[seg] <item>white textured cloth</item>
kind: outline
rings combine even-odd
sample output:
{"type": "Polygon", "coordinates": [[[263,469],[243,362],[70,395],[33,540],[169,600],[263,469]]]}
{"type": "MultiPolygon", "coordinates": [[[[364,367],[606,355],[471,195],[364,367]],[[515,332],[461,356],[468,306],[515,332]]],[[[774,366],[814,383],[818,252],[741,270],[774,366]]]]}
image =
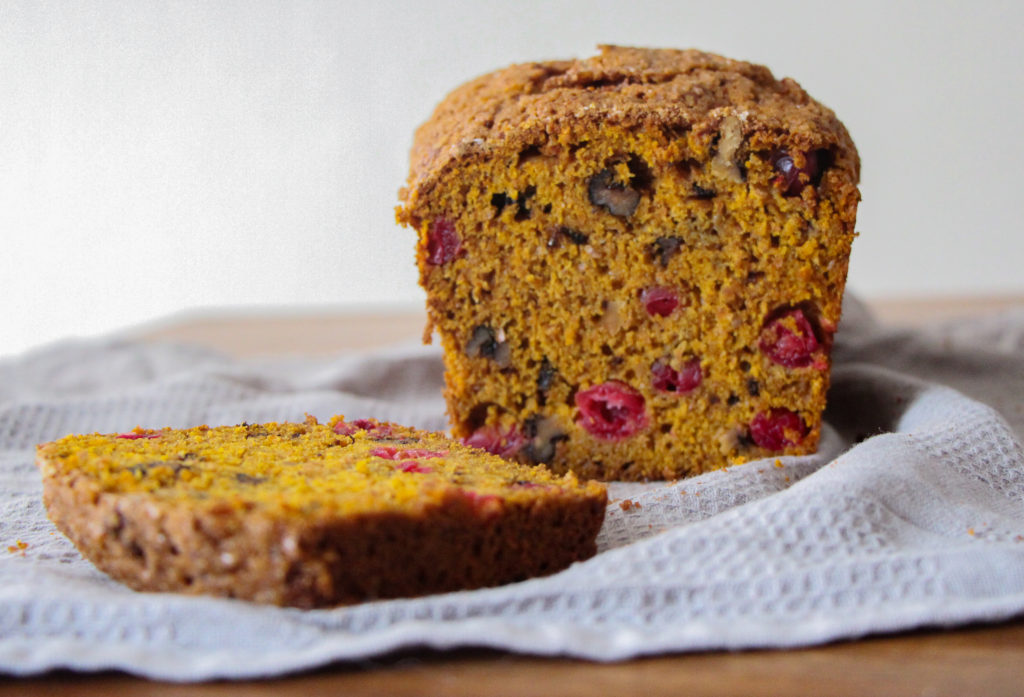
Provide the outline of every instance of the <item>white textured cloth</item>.
{"type": "Polygon", "coordinates": [[[32,446],[70,432],[298,419],[304,414],[383,418],[437,430],[445,426],[438,350],[416,346],[331,360],[239,361],[194,348],[120,342],[68,343],[0,363],[0,671],[22,675],[59,667],[86,670],[114,668],[170,680],[266,676],[407,647],[485,646],[532,653],[610,660],[668,651],[796,646],[916,627],[1000,620],[1024,611],[1024,310],[917,332],[882,330],[856,304],[848,308],[835,352],[836,364],[822,449],[814,456],[763,460],[675,483],[612,485],[611,498],[636,501],[628,511],[613,502],[599,538],[599,555],[556,575],[498,588],[316,611],[259,606],[239,601],[132,592],[101,574],[48,522],[32,446]]]}

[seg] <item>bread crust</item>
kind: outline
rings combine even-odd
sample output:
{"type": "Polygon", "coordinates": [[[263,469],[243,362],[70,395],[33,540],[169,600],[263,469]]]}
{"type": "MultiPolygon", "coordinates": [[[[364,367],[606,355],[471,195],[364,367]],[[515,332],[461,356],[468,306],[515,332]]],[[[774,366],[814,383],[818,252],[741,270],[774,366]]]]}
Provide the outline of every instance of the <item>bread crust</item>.
{"type": "MultiPolygon", "coordinates": [[[[848,171],[855,190],[860,174],[860,159],[850,135],[833,111],[811,98],[797,82],[787,77],[777,81],[767,67],[693,49],[657,49],[601,45],[597,56],[584,59],[517,64],[476,78],[452,91],[416,131],[410,157],[410,173],[406,187],[400,193],[399,219],[414,224],[418,198],[427,196],[439,180],[452,169],[494,155],[496,151],[515,150],[545,139],[572,138],[571,132],[587,132],[602,123],[627,128],[659,128],[714,136],[728,113],[744,112],[743,135],[754,148],[770,142],[783,132],[794,146],[807,150],[834,147],[836,167],[848,171]]],[[[854,190],[854,209],[859,198],[854,190]]]]}

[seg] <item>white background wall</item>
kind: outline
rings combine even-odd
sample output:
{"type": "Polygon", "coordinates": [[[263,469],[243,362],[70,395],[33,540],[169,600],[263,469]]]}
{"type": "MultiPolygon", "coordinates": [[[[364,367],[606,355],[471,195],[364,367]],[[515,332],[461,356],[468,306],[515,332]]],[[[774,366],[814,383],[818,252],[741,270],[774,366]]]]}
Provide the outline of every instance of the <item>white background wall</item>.
{"type": "Polygon", "coordinates": [[[865,297],[1024,293],[1021,174],[1024,169],[1024,2],[807,2],[634,0],[382,2],[18,2],[0,1],[0,356],[66,336],[97,334],[190,308],[237,306],[419,307],[421,300],[412,263],[413,234],[393,224],[395,192],[405,179],[412,131],[446,92],[468,78],[513,62],[590,55],[598,42],[705,49],[766,64],[779,76],[794,76],[814,96],[835,109],[853,135],[863,158],[863,197],[849,287],[865,297]]]}

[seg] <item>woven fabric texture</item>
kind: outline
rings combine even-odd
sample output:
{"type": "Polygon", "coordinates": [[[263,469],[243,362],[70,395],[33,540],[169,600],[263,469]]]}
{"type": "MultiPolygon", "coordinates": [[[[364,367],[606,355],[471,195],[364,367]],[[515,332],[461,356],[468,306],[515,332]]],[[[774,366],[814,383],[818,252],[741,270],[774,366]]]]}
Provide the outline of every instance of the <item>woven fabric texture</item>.
{"type": "Polygon", "coordinates": [[[614,484],[597,556],[552,576],[498,588],[313,611],[266,607],[230,600],[132,592],[94,569],[49,522],[41,502],[41,483],[33,461],[33,445],[73,432],[301,419],[304,414],[382,418],[430,429],[445,429],[438,349],[411,346],[330,359],[241,361],[196,348],[115,341],[64,343],[0,363],[0,671],[25,675],[55,668],[83,670],[120,669],[143,676],[180,681],[277,675],[340,660],[364,659],[400,648],[484,646],[523,652],[608,660],[672,651],[798,646],[909,628],[1001,620],[1024,612],[1024,310],[938,325],[917,331],[882,329],[857,304],[850,304],[835,349],[835,366],[822,448],[814,456],[771,458],[672,483],[614,484]]]}

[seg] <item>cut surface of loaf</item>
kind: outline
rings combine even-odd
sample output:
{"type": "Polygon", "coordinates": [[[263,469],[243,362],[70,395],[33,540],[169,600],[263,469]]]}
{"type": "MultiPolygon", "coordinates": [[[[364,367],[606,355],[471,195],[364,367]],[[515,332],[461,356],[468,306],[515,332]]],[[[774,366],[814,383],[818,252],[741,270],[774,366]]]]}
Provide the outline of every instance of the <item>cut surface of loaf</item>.
{"type": "Polygon", "coordinates": [[[777,80],[763,67],[696,51],[605,47],[591,59],[518,65],[476,79],[451,93],[417,132],[397,219],[418,232],[417,259],[430,322],[443,343],[448,411],[454,435],[502,455],[602,479],[678,478],[768,455],[812,453],[817,446],[829,380],[831,339],[839,320],[858,200],[859,159],[848,133],[830,110],[813,100],[792,79],[777,80]]]}
{"type": "Polygon", "coordinates": [[[607,501],[603,486],[555,475],[545,468],[521,465],[427,432],[375,420],[346,421],[337,416],[325,425],[309,417],[306,422],[134,431],[121,434],[74,435],[37,447],[37,462],[43,474],[44,501],[51,519],[99,569],[136,590],[210,594],[288,606],[314,607],[490,586],[551,573],[592,555],[607,501]]]}

